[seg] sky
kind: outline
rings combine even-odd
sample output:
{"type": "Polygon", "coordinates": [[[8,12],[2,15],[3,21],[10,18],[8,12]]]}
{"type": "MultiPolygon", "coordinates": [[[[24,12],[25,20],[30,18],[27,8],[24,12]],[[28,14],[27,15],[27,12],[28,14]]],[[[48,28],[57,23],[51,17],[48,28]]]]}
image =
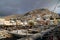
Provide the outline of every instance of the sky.
{"type": "Polygon", "coordinates": [[[46,8],[52,11],[53,10],[54,10],[55,5],[56,6],[56,7],[55,11],[53,12],[60,13],[60,2],[58,2],[58,1],[59,0],[0,0],[0,16],[3,16],[15,14],[23,14],[27,12],[35,9],[46,8]],[[57,3],[57,1],[58,3],[58,4],[57,3]],[[57,6],[56,5],[56,4],[57,4],[57,6]]]}

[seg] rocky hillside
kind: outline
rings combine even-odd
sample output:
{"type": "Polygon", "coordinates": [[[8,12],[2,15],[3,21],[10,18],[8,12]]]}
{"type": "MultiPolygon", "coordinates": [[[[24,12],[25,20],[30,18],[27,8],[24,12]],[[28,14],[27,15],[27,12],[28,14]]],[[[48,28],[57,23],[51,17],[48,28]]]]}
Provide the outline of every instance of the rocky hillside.
{"type": "Polygon", "coordinates": [[[15,18],[19,18],[23,15],[18,14],[12,15],[11,15],[3,17],[7,20],[10,20],[12,18],[17,19],[15,18]]]}
{"type": "Polygon", "coordinates": [[[34,10],[33,10],[25,14],[26,16],[29,15],[33,15],[40,14],[42,16],[47,14],[51,14],[56,16],[57,18],[58,16],[59,15],[55,13],[50,11],[47,9],[36,9],[34,10]]]}
{"type": "Polygon", "coordinates": [[[24,15],[22,18],[22,19],[26,19],[29,18],[27,19],[34,17],[35,16],[36,17],[40,15],[42,17],[45,15],[53,15],[51,16],[56,18],[60,16],[56,13],[52,12],[47,9],[36,9],[31,11],[30,11],[25,14],[24,15]]]}
{"type": "Polygon", "coordinates": [[[32,10],[28,12],[23,15],[13,15],[5,17],[6,20],[9,20],[11,18],[17,18],[23,20],[24,18],[24,20],[28,19],[32,19],[32,17],[37,17],[39,15],[42,17],[47,14],[48,16],[49,14],[53,16],[51,17],[56,17],[56,18],[60,16],[56,13],[52,12],[47,9],[34,9],[36,10],[32,10]]]}

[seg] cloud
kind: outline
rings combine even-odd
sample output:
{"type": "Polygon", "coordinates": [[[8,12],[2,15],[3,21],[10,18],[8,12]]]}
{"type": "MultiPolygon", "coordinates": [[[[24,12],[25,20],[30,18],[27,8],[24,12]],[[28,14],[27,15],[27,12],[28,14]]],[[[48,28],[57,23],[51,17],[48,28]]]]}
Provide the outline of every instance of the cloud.
{"type": "MultiPolygon", "coordinates": [[[[54,9],[56,2],[59,0],[0,0],[0,11],[5,12],[1,15],[5,14],[3,15],[7,15],[8,13],[8,15],[13,14],[15,13],[20,14],[27,12],[34,9],[41,8],[47,8],[51,10],[53,10],[53,7],[54,9]],[[9,14],[9,12],[10,12],[10,13],[9,14]]],[[[0,12],[0,14],[1,14],[1,13],[0,12]]]]}

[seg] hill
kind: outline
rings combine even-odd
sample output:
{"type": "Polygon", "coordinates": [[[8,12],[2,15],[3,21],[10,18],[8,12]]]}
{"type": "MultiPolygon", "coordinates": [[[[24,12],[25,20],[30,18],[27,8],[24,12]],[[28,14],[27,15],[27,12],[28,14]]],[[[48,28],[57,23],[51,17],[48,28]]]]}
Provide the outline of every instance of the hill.
{"type": "Polygon", "coordinates": [[[32,10],[28,12],[23,15],[17,14],[16,15],[12,15],[4,17],[7,21],[8,20],[11,18],[15,18],[23,20],[29,20],[35,18],[33,17],[38,17],[40,15],[42,17],[45,15],[51,15],[51,16],[56,18],[60,16],[56,13],[52,12],[47,9],[34,9],[36,10],[32,10]]]}
{"type": "Polygon", "coordinates": [[[40,15],[42,17],[45,15],[51,15],[52,17],[53,19],[53,17],[58,18],[60,16],[56,13],[52,12],[47,9],[37,9],[30,11],[24,14],[24,16],[20,19],[28,19],[26,18],[31,19],[34,17],[38,17],[40,15]]]}

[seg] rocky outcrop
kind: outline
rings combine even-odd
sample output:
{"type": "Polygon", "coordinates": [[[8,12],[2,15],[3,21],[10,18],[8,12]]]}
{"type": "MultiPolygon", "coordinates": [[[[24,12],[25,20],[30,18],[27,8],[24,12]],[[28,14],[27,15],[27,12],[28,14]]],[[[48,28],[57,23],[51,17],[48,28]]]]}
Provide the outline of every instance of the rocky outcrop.
{"type": "Polygon", "coordinates": [[[45,15],[51,15],[52,18],[58,18],[60,16],[56,13],[52,12],[47,9],[37,9],[30,11],[25,14],[24,15],[21,19],[32,19],[34,17],[38,17],[40,15],[42,17],[45,15]]]}

